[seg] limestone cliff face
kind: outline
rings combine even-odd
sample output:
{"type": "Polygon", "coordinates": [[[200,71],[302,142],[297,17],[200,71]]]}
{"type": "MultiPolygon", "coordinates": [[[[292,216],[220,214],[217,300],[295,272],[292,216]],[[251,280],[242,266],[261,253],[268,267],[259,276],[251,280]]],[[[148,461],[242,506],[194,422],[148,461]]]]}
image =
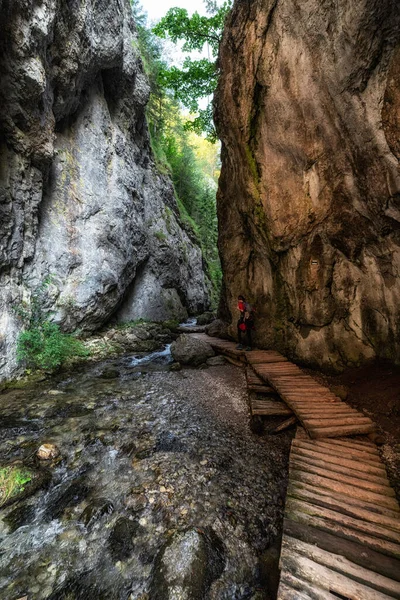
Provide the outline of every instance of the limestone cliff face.
{"type": "Polygon", "coordinates": [[[221,77],[215,100],[218,132],[222,140],[222,171],[219,189],[220,246],[225,284],[224,310],[235,319],[236,296],[241,292],[257,304],[257,342],[275,346],[304,361],[337,369],[378,356],[400,361],[400,6],[397,0],[301,0],[236,0],[227,24],[220,53],[221,77]]]}
{"type": "Polygon", "coordinates": [[[0,88],[0,378],[11,374],[15,368],[15,340],[21,326],[13,309],[23,301],[29,302],[30,294],[48,275],[52,276],[47,296],[47,307],[65,330],[93,331],[113,314],[120,320],[144,317],[159,319],[178,317],[206,309],[209,303],[208,283],[204,274],[200,249],[182,225],[170,180],[158,173],[151,154],[145,112],[149,91],[138,52],[137,40],[128,0],[1,0],[0,5],[0,88]]]}

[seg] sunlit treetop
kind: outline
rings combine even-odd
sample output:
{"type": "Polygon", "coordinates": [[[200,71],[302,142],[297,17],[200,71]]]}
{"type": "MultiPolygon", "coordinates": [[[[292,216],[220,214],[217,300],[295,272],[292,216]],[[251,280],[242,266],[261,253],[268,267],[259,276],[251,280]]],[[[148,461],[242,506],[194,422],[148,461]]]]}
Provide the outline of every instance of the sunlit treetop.
{"type": "Polygon", "coordinates": [[[190,52],[195,51],[202,52],[206,44],[213,60],[203,57],[199,60],[193,60],[187,56],[181,69],[174,66],[161,68],[159,76],[161,85],[173,91],[176,98],[193,113],[199,114],[193,121],[188,121],[186,127],[199,133],[205,132],[210,140],[217,140],[212,118],[212,107],[210,102],[206,109],[201,109],[199,105],[200,100],[213,94],[217,83],[218,76],[217,57],[225,19],[227,14],[231,7],[231,1],[227,0],[220,6],[213,0],[207,0],[206,5],[209,16],[202,16],[195,12],[190,18],[186,9],[172,7],[152,30],[160,38],[169,38],[174,42],[183,41],[183,52],[190,52]]]}

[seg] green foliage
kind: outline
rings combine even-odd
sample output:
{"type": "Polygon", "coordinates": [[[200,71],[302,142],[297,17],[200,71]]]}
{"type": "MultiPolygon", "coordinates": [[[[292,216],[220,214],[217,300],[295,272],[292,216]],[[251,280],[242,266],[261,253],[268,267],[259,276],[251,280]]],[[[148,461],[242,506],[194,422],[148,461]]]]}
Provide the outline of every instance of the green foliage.
{"type": "Polygon", "coordinates": [[[164,232],[160,231],[156,231],[154,235],[160,241],[165,241],[167,238],[167,236],[164,232]]]}
{"type": "Polygon", "coordinates": [[[54,369],[60,366],[69,358],[76,356],[84,357],[89,355],[88,351],[79,340],[72,335],[61,332],[58,325],[49,321],[46,320],[33,326],[19,335],[17,346],[17,357],[19,361],[25,363],[29,368],[50,369],[54,369]]]}
{"type": "MultiPolygon", "coordinates": [[[[206,266],[213,285],[213,300],[217,304],[222,277],[217,247],[216,186],[219,165],[218,148],[201,135],[205,130],[210,138],[216,139],[212,121],[212,110],[211,105],[205,110],[198,110],[196,97],[212,94],[215,86],[217,73],[213,63],[207,60],[193,61],[187,58],[184,65],[188,72],[182,79],[179,70],[174,67],[170,69],[162,58],[162,43],[146,25],[146,20],[139,3],[135,0],[133,4],[133,10],[138,30],[139,46],[150,82],[151,92],[147,112],[152,148],[159,171],[170,174],[173,181],[181,219],[186,229],[192,231],[202,248],[206,266]],[[198,115],[192,120],[183,115],[179,101],[198,115]],[[188,131],[195,130],[196,134],[188,131]]],[[[190,35],[184,45],[187,50],[202,48],[206,40],[207,28],[215,43],[214,47],[217,51],[223,20],[222,13],[217,10],[214,2],[207,2],[208,8],[214,12],[212,17],[193,16],[188,20],[186,11],[174,9],[167,14],[169,24],[173,29],[172,40],[178,40],[183,25],[187,26],[190,35]],[[175,17],[180,23],[173,24],[175,17]]],[[[167,230],[170,233],[170,209],[166,209],[165,219],[167,230]]],[[[155,233],[160,241],[167,237],[160,231],[155,233]]],[[[187,253],[183,247],[183,257],[187,253]]],[[[161,31],[158,25],[155,29],[161,31]]]]}
{"type": "Polygon", "coordinates": [[[60,366],[69,358],[76,356],[82,357],[88,356],[89,352],[79,340],[72,335],[61,332],[59,326],[48,319],[50,315],[45,312],[44,308],[46,296],[46,290],[51,282],[51,278],[47,277],[32,295],[30,305],[21,305],[14,310],[24,324],[25,330],[20,333],[17,342],[17,358],[19,362],[24,363],[27,368],[40,369],[54,369],[60,366]]]}
{"type": "Polygon", "coordinates": [[[116,329],[122,329],[120,330],[128,329],[145,324],[149,324],[153,322],[149,319],[141,318],[138,319],[129,321],[122,323],[120,323],[116,325],[116,329]]]}
{"type": "Polygon", "coordinates": [[[195,51],[202,52],[206,44],[209,57],[198,60],[192,60],[188,55],[181,68],[160,63],[158,74],[160,85],[173,91],[175,98],[193,113],[199,113],[196,118],[186,123],[186,129],[190,129],[198,133],[205,132],[209,140],[215,142],[217,138],[212,118],[212,107],[210,102],[206,109],[201,109],[199,104],[200,100],[213,94],[216,86],[219,72],[217,58],[225,18],[231,7],[231,1],[227,0],[219,7],[215,1],[206,2],[210,16],[202,16],[195,12],[190,18],[186,9],[172,7],[153,29],[154,34],[165,40],[168,36],[174,43],[183,40],[183,52],[190,52],[195,51]]]}
{"type": "Polygon", "coordinates": [[[0,468],[0,506],[12,497],[23,491],[24,491],[24,485],[32,480],[32,475],[26,470],[11,466],[0,468]]]}

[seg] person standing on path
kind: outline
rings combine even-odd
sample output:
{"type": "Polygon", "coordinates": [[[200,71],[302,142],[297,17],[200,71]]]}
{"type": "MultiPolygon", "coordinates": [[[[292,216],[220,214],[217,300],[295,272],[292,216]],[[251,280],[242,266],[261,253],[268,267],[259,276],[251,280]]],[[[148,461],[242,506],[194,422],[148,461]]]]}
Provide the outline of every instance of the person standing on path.
{"type": "Polygon", "coordinates": [[[245,298],[241,294],[238,297],[238,308],[240,315],[237,325],[238,335],[238,343],[237,349],[242,350],[244,349],[242,342],[243,340],[243,335],[245,335],[246,351],[252,351],[252,331],[254,328],[254,311],[251,305],[246,302],[245,298]]]}

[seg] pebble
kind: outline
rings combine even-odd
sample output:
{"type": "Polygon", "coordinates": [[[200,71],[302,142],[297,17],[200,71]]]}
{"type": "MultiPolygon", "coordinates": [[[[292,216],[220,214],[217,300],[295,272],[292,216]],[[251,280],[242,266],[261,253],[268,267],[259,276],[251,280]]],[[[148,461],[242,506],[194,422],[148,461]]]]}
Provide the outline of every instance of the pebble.
{"type": "Polygon", "coordinates": [[[59,456],[60,452],[58,448],[55,444],[47,443],[43,443],[39,448],[37,452],[37,457],[42,460],[48,460],[56,458],[59,456]]]}

